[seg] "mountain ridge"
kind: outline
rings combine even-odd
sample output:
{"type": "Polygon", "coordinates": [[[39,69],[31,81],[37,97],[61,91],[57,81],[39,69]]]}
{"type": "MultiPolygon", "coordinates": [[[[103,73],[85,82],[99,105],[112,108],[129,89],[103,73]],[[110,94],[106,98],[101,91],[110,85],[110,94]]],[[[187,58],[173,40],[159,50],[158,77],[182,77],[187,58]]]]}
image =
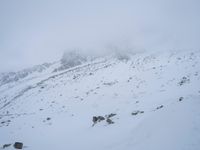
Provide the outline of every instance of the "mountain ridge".
{"type": "MultiPolygon", "coordinates": [[[[199,71],[200,65],[200,51],[189,51],[173,52],[167,51],[165,52],[149,52],[137,53],[133,55],[127,60],[120,59],[108,56],[84,63],[80,65],[60,71],[54,72],[52,71],[60,65],[56,64],[49,67],[47,72],[29,80],[22,82],[10,83],[0,86],[1,95],[0,96],[0,130],[1,134],[0,139],[2,145],[10,141],[11,143],[17,140],[23,141],[28,149],[107,149],[120,150],[125,149],[129,150],[134,149],[144,150],[148,148],[153,149],[198,149],[200,146],[198,143],[199,139],[200,112],[198,109],[200,105],[199,99],[200,95],[199,85],[200,81],[199,71]],[[95,116],[106,119],[95,122],[91,119],[95,116]],[[110,118],[107,117],[111,114],[116,114],[110,118]],[[107,120],[110,119],[113,123],[107,120]],[[173,132],[176,133],[173,137],[173,132]]],[[[6,149],[12,149],[11,147],[6,149]]]]}

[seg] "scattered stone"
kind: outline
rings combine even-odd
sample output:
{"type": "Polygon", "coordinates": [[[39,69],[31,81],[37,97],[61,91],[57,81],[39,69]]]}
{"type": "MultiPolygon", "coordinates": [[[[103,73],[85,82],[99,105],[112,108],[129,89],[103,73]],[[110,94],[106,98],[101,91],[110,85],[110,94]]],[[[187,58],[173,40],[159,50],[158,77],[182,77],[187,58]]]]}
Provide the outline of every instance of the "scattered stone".
{"type": "Polygon", "coordinates": [[[132,80],[132,77],[128,77],[130,78],[126,81],[129,82],[132,80]]]}
{"type": "Polygon", "coordinates": [[[138,110],[133,112],[132,111],[131,115],[135,115],[144,113],[144,111],[140,111],[138,110]]]}
{"type": "Polygon", "coordinates": [[[117,81],[115,81],[111,82],[103,83],[103,85],[110,86],[111,86],[117,83],[117,81]]]}
{"type": "Polygon", "coordinates": [[[139,113],[137,111],[135,112],[130,113],[133,115],[137,115],[139,113]]]}
{"type": "Polygon", "coordinates": [[[76,79],[78,77],[74,75],[73,78],[74,79],[76,79]]]}
{"type": "Polygon", "coordinates": [[[46,120],[48,120],[48,121],[52,119],[49,117],[47,117],[46,120]]]}
{"type": "Polygon", "coordinates": [[[106,117],[100,116],[93,116],[93,121],[92,119],[93,123],[93,127],[97,122],[100,122],[104,120],[107,120],[105,121],[109,124],[113,124],[114,122],[109,118],[111,118],[117,114],[112,113],[110,114],[104,116],[106,117]]]}
{"type": "Polygon", "coordinates": [[[102,116],[93,116],[93,123],[96,124],[96,123],[104,120],[106,119],[102,116]]]}
{"type": "Polygon", "coordinates": [[[186,83],[190,81],[191,80],[186,77],[183,77],[179,83],[177,83],[181,86],[186,83]]]}
{"type": "Polygon", "coordinates": [[[11,146],[13,144],[4,144],[3,146],[3,150],[4,149],[11,146]]]}
{"type": "Polygon", "coordinates": [[[93,116],[93,123],[96,123],[98,120],[99,119],[95,116],[93,116]]]}
{"type": "Polygon", "coordinates": [[[104,120],[106,119],[102,116],[98,116],[97,118],[99,122],[104,120]]]}
{"type": "Polygon", "coordinates": [[[182,101],[183,99],[183,97],[181,97],[180,96],[179,101],[182,101]]]}
{"type": "Polygon", "coordinates": [[[109,124],[114,124],[114,122],[109,118],[105,121],[109,124]]]}
{"type": "Polygon", "coordinates": [[[163,108],[165,106],[162,105],[160,106],[159,106],[156,108],[157,110],[163,108]]]}
{"type": "Polygon", "coordinates": [[[107,118],[110,118],[116,115],[117,114],[112,113],[108,115],[107,114],[107,118]]]}
{"type": "Polygon", "coordinates": [[[22,149],[23,147],[23,143],[19,142],[15,142],[14,146],[13,144],[14,148],[18,149],[22,149]]]}
{"type": "Polygon", "coordinates": [[[140,102],[138,101],[135,102],[136,104],[140,102]]]}

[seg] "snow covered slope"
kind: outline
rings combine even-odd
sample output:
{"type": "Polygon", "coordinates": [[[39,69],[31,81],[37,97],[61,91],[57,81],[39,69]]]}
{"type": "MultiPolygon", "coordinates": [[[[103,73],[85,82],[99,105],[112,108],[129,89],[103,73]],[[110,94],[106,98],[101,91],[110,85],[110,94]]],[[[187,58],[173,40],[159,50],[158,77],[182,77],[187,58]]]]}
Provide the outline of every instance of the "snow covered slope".
{"type": "MultiPolygon", "coordinates": [[[[176,150],[200,150],[200,144],[200,51],[181,51],[175,52],[139,53],[131,56],[129,60],[122,60],[112,57],[100,58],[73,68],[57,72],[50,71],[25,80],[10,83],[0,86],[0,145],[12,143],[18,141],[23,142],[25,149],[30,150],[88,150],[92,149],[99,150],[167,150],[171,149],[176,150]],[[94,116],[101,116],[102,119],[95,120],[94,116]]],[[[49,67],[49,70],[53,70],[58,63],[49,67]]],[[[15,149],[11,146],[4,149],[15,149]]]]}

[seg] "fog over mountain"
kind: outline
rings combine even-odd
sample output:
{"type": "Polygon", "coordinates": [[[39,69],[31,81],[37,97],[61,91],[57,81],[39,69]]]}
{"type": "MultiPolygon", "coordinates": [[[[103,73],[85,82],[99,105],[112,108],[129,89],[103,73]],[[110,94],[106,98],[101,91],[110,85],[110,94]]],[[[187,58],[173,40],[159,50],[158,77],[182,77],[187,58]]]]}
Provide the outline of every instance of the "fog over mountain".
{"type": "Polygon", "coordinates": [[[200,43],[200,0],[0,0],[0,149],[9,150],[19,149],[32,150],[200,150],[200,43]]]}
{"type": "Polygon", "coordinates": [[[108,0],[103,0],[99,1],[91,0],[36,0],[32,1],[24,0],[0,0],[0,71],[13,71],[21,69],[46,62],[51,62],[60,59],[64,51],[78,48],[84,51],[91,52],[104,52],[109,51],[111,47],[116,47],[122,51],[128,48],[134,51],[143,50],[166,50],[199,49],[200,29],[200,21],[199,17],[200,13],[200,2],[197,0],[108,0]]]}

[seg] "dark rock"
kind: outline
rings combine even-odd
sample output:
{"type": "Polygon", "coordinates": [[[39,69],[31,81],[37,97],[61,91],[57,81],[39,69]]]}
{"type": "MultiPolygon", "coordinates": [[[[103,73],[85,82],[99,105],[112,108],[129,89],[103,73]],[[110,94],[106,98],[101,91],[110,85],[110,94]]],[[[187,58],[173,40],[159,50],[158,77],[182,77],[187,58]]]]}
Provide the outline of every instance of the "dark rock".
{"type": "Polygon", "coordinates": [[[102,116],[99,116],[97,117],[99,122],[104,120],[106,119],[102,116]]]}
{"type": "Polygon", "coordinates": [[[182,101],[183,99],[183,97],[181,97],[180,96],[179,101],[182,101]]]}
{"type": "Polygon", "coordinates": [[[137,115],[139,112],[140,111],[135,111],[130,114],[134,115],[137,115]]]}
{"type": "Polygon", "coordinates": [[[138,112],[136,111],[134,112],[133,112],[130,114],[134,116],[138,114],[138,112]]]}
{"type": "Polygon", "coordinates": [[[109,124],[113,124],[114,123],[110,118],[116,115],[117,114],[112,113],[110,114],[104,116],[106,117],[100,116],[93,116],[93,126],[98,122],[100,122],[104,120],[107,120],[105,121],[109,124]]]}
{"type": "Polygon", "coordinates": [[[3,150],[4,149],[11,146],[13,144],[4,144],[3,146],[3,150]]]}
{"type": "Polygon", "coordinates": [[[135,115],[144,113],[144,111],[140,111],[138,110],[133,112],[130,114],[135,115]]]}
{"type": "Polygon", "coordinates": [[[135,102],[136,104],[140,102],[138,101],[135,102]]]}
{"type": "Polygon", "coordinates": [[[161,106],[159,106],[155,109],[160,109],[164,107],[162,104],[161,106]]]}
{"type": "Polygon", "coordinates": [[[144,113],[144,111],[140,111],[140,113],[144,113]]]}
{"type": "Polygon", "coordinates": [[[112,113],[108,115],[107,118],[110,118],[116,115],[117,114],[112,113]]]}
{"type": "Polygon", "coordinates": [[[15,142],[14,146],[13,144],[14,148],[18,149],[22,149],[23,147],[23,143],[19,142],[15,142]]]}
{"type": "Polygon", "coordinates": [[[47,117],[46,120],[51,120],[51,118],[49,117],[47,117]]]}
{"type": "Polygon", "coordinates": [[[104,120],[106,119],[102,116],[100,116],[96,117],[98,116],[93,116],[93,126],[98,122],[100,122],[104,120]]]}
{"type": "Polygon", "coordinates": [[[98,121],[98,117],[94,116],[93,117],[93,123],[96,123],[98,121]]]}
{"type": "Polygon", "coordinates": [[[93,123],[96,123],[98,121],[99,122],[104,120],[106,119],[102,116],[97,116],[99,117],[93,116],[93,123]]]}
{"type": "Polygon", "coordinates": [[[191,80],[186,77],[183,77],[179,83],[177,83],[181,86],[184,84],[189,82],[191,80]]]}
{"type": "Polygon", "coordinates": [[[111,82],[103,83],[103,85],[110,86],[111,86],[117,83],[118,82],[115,81],[111,82]]]}
{"type": "Polygon", "coordinates": [[[114,124],[114,122],[109,118],[105,121],[109,124],[114,124]]]}

